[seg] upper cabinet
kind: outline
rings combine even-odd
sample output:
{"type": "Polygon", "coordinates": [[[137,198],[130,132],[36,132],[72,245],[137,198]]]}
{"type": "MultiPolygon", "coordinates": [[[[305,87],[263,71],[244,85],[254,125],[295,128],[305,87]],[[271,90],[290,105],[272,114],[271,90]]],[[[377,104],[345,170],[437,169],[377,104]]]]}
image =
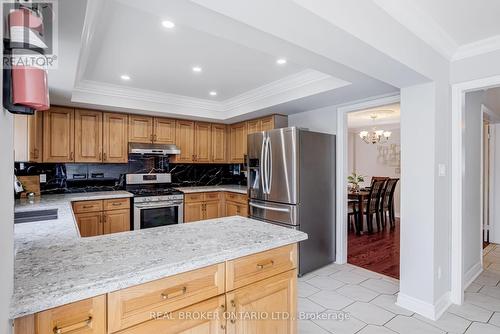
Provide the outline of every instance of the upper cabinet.
{"type": "Polygon", "coordinates": [[[43,114],[36,111],[34,115],[24,115],[16,114],[14,117],[14,138],[15,161],[22,162],[42,162],[43,130],[43,114]]]}
{"type": "Polygon", "coordinates": [[[211,162],[212,158],[212,153],[211,151],[212,147],[211,143],[212,137],[211,135],[212,127],[210,123],[195,122],[195,154],[194,161],[201,163],[207,163],[211,162]]]}
{"type": "Polygon", "coordinates": [[[212,124],[211,131],[212,158],[211,161],[215,163],[223,163],[227,162],[227,130],[226,125],[222,124],[212,124]]]}
{"type": "Polygon", "coordinates": [[[245,122],[234,124],[229,126],[229,162],[234,163],[244,163],[244,159],[247,151],[247,123],[245,122]]]}
{"type": "Polygon", "coordinates": [[[53,107],[47,111],[43,111],[43,162],[74,162],[74,109],[63,107],[53,107]]]}
{"type": "Polygon", "coordinates": [[[135,115],[129,115],[129,135],[128,142],[144,143],[148,143],[171,144],[175,143],[176,135],[176,121],[172,119],[135,115]]]}
{"type": "Polygon", "coordinates": [[[191,121],[179,120],[176,123],[176,145],[180,148],[181,153],[174,158],[175,162],[182,162],[187,163],[195,161],[194,145],[195,127],[195,122],[191,121]]]}
{"type": "Polygon", "coordinates": [[[153,117],[144,116],[140,115],[129,115],[129,131],[128,142],[144,143],[148,143],[153,141],[153,117]]]}
{"type": "Polygon", "coordinates": [[[102,162],[103,132],[103,113],[98,111],[75,109],[75,162],[102,162]]]}
{"type": "Polygon", "coordinates": [[[176,122],[172,119],[154,117],[154,125],[153,142],[161,144],[174,144],[176,139],[176,122]]]}
{"type": "Polygon", "coordinates": [[[103,113],[103,162],[108,163],[128,163],[128,116],[123,114],[109,113],[103,113]]]}

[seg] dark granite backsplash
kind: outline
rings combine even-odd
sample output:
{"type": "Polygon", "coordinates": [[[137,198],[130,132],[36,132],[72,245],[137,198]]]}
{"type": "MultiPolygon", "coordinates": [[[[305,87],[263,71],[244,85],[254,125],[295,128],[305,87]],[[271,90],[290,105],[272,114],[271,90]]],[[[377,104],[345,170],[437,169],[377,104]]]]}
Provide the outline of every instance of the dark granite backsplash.
{"type": "Polygon", "coordinates": [[[119,190],[124,188],[124,174],[129,173],[170,172],[172,176],[172,186],[197,186],[231,184],[246,185],[246,178],[240,169],[242,165],[224,164],[177,164],[169,163],[168,157],[147,157],[130,155],[128,164],[39,164],[24,163],[24,164],[15,163],[15,175],[33,175],[46,174],[47,182],[41,184],[41,193],[53,193],[76,192],[111,190],[119,190]]]}

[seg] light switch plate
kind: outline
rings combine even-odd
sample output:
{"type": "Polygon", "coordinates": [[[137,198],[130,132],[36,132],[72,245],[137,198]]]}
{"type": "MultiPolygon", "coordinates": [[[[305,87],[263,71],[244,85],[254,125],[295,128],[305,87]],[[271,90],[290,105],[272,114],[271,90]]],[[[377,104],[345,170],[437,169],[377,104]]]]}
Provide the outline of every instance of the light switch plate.
{"type": "Polygon", "coordinates": [[[442,177],[446,176],[446,165],[444,164],[438,164],[438,174],[441,178],[442,177]]]}

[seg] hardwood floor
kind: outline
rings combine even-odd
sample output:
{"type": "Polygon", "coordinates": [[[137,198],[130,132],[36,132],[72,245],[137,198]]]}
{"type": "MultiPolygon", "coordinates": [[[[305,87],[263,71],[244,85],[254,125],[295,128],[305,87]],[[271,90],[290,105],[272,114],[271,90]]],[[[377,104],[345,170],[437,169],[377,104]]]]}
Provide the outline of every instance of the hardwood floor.
{"type": "Polygon", "coordinates": [[[387,227],[383,231],[370,234],[357,235],[351,231],[348,234],[348,263],[372,271],[399,279],[400,267],[400,225],[399,218],[397,218],[395,228],[391,229],[387,227]]]}

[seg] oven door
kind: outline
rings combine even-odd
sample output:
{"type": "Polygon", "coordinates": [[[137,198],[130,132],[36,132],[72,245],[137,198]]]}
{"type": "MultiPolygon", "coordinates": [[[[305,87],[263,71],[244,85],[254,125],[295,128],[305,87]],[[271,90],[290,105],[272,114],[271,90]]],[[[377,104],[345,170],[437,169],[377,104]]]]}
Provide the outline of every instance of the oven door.
{"type": "Polygon", "coordinates": [[[134,230],[157,227],[183,223],[183,208],[182,201],[165,201],[163,202],[158,202],[138,203],[134,204],[134,230]]]}

